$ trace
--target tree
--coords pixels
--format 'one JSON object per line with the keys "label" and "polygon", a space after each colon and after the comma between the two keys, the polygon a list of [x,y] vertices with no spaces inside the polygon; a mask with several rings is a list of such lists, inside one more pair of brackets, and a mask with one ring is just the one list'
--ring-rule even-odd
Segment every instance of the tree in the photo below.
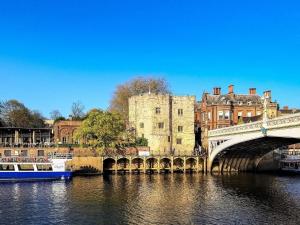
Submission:
{"label": "tree", "polygon": [[122,119],[119,114],[111,112],[100,110],[92,109],[87,115],[86,119],[82,123],[80,127],[76,133],[76,138],[84,140],[89,144],[95,147],[99,147],[105,150],[110,147],[115,148],[122,139],[123,135],[125,131],[125,125]]}
{"label": "tree", "polygon": [[71,112],[71,116],[73,120],[82,120],[85,114],[84,115],[84,110],[85,108],[83,104],[79,101],[72,103]]}
{"label": "tree", "polygon": [[52,120],[56,120],[61,117],[62,117],[62,115],[59,110],[52,110],[54,111],[50,112],[50,117]]}
{"label": "tree", "polygon": [[119,113],[122,117],[123,119],[127,121],[128,119],[128,99],[132,96],[150,92],[155,93],[161,93],[163,94],[170,93],[169,86],[165,79],[161,78],[147,78],[139,77],[118,86],[117,87],[114,93],[110,103],[110,108],[109,106],[110,111]]}
{"label": "tree", "polygon": [[32,111],[27,108],[24,104],[16,100],[11,100],[7,101],[1,102],[0,118],[5,125],[5,126],[16,127],[35,128],[39,127],[43,127],[45,126],[44,121],[44,117],[37,111]]}

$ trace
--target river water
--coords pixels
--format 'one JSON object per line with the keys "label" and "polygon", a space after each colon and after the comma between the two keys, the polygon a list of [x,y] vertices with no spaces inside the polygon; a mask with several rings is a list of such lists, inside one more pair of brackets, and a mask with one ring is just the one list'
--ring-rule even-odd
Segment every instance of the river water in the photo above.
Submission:
{"label": "river water", "polygon": [[75,177],[71,182],[34,182],[12,183],[0,183],[0,224],[32,224],[36,225],[45,224],[80,224],[84,225],[95,224],[113,225],[118,224],[228,224],[296,224],[300,225],[300,176],[285,176],[245,174],[216,176],[197,174],[170,174],[168,175],[122,175],[103,177]]}

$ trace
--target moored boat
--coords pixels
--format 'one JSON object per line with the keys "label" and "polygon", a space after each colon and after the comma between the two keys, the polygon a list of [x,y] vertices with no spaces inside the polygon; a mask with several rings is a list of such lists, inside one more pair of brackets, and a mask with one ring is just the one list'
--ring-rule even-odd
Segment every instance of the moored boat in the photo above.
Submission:
{"label": "moored boat", "polygon": [[52,154],[45,158],[43,157],[36,158],[20,157],[10,157],[0,158],[0,181],[6,181],[39,180],[67,180],[71,179],[72,175],[72,171],[66,169],[66,162],[72,159],[72,154]]}

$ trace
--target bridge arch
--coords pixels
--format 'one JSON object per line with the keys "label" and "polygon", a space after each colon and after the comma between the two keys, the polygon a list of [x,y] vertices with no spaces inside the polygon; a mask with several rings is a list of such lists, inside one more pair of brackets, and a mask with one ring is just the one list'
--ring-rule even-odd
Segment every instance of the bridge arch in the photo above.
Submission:
{"label": "bridge arch", "polygon": [[220,172],[226,171],[255,170],[257,166],[260,159],[266,154],[271,151],[279,148],[284,146],[300,142],[300,135],[298,139],[292,135],[290,137],[284,133],[273,133],[273,135],[264,135],[262,132],[256,133],[236,136],[217,146],[210,152],[208,163],[208,170],[211,171],[217,166]]}
{"label": "bridge arch", "polygon": [[103,170],[106,171],[111,171],[113,170],[116,163],[115,159],[109,157],[103,160]]}

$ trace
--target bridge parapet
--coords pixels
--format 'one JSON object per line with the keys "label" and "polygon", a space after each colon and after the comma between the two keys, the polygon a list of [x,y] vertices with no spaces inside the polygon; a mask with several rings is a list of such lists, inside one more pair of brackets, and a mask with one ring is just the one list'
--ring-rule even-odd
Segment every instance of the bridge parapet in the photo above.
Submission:
{"label": "bridge parapet", "polygon": [[[208,132],[208,136],[209,138],[234,135],[240,134],[249,133],[260,131],[263,127],[263,121],[258,121],[256,122],[238,125],[230,127],[223,128],[212,130]],[[293,114],[275,118],[273,119],[267,120],[266,127],[263,128],[270,129],[274,129],[295,126],[300,125],[300,113],[296,113],[298,114]]]}

